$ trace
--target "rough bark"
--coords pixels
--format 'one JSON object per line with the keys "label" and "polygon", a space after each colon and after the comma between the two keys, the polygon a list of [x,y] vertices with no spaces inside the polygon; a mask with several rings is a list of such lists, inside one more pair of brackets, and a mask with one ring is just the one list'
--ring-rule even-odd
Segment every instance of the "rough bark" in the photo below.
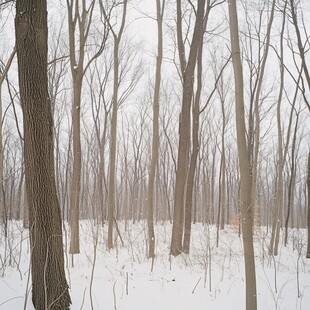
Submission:
{"label": "rough bark", "polygon": [[15,24],[16,34],[16,42],[21,103],[23,112],[24,136],[25,171],[27,196],[29,208],[29,218],[31,253],[32,298],[35,308],[39,310],[51,309],[69,309],[71,301],[65,276],[62,236],[61,214],[57,196],[54,168],[53,135],[53,123],[50,100],[48,94],[47,71],[47,12],[46,1],[40,0],[17,0]]}
{"label": "rough bark", "polygon": [[236,116],[237,144],[239,161],[240,177],[240,200],[242,220],[242,234],[244,250],[245,268],[246,298],[246,310],[257,310],[256,280],[255,265],[253,242],[253,207],[251,203],[251,181],[250,168],[247,143],[246,138],[245,115],[244,108],[244,101],[243,70],[241,61],[239,41],[238,18],[236,4],[236,0],[228,0],[230,28],[231,46],[235,86],[235,100]]}

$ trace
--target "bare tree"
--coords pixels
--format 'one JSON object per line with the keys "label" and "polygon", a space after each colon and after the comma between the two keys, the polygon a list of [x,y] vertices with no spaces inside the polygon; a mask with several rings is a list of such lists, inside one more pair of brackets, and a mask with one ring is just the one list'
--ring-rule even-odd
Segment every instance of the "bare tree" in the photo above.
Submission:
{"label": "bare tree", "polygon": [[203,19],[203,28],[200,34],[201,36],[199,45],[197,53],[197,65],[197,85],[192,107],[192,146],[189,158],[189,165],[187,174],[187,178],[185,188],[185,196],[184,200],[185,204],[184,211],[184,232],[182,248],[183,252],[188,254],[190,247],[190,239],[191,231],[192,215],[193,193],[195,176],[197,163],[197,159],[199,151],[199,127],[200,105],[201,96],[202,88],[202,69],[203,47],[203,37],[207,24],[209,13],[211,8],[210,1],[207,1],[206,12]]}
{"label": "bare tree", "polygon": [[288,240],[288,230],[290,217],[293,210],[292,206],[294,199],[294,193],[296,174],[296,155],[295,155],[297,151],[296,148],[297,148],[296,144],[298,127],[299,123],[299,112],[297,112],[293,135],[291,150],[291,155],[289,171],[289,182],[287,192],[287,213],[285,219],[285,228],[284,245],[287,246]]}
{"label": "bare tree", "polygon": [[[269,54],[272,27],[274,19],[276,5],[276,1],[272,0],[271,3],[264,1],[258,1],[258,14],[254,14],[259,17],[257,22],[250,20],[248,6],[252,6],[246,0],[244,4],[245,10],[245,16],[248,32],[246,35],[249,46],[246,50],[245,55],[246,62],[249,68],[250,74],[249,78],[250,80],[249,86],[250,96],[248,123],[248,140],[250,168],[252,177],[252,194],[251,194],[253,206],[257,206],[257,169],[259,158],[259,152],[261,140],[261,107],[266,97],[263,93],[264,90],[263,85],[266,73],[266,66]],[[263,25],[264,11],[270,11],[266,31],[263,30]],[[257,24],[257,26],[252,27],[253,24]],[[257,48],[252,47],[257,45]]]}
{"label": "bare tree", "polygon": [[73,254],[79,253],[79,210],[81,179],[81,127],[80,123],[81,119],[80,113],[81,109],[81,99],[83,80],[86,71],[92,62],[103,52],[107,37],[108,31],[104,28],[99,48],[93,56],[88,60],[86,64],[84,63],[87,41],[89,34],[95,5],[95,1],[91,1],[88,7],[86,1],[87,0],[67,0],[69,38],[70,58],[70,65],[72,77],[73,90],[72,109],[72,129],[73,151],[73,159],[71,192],[70,201],[70,220],[71,232],[70,253]]}
{"label": "bare tree", "polygon": [[36,0],[17,0],[15,24],[19,82],[22,107],[23,111],[25,166],[27,197],[29,208],[29,213],[31,252],[32,298],[35,309],[69,309],[71,302],[65,275],[62,237],[61,214],[57,197],[54,166],[53,133],[53,121],[48,91],[47,66],[47,36],[48,32],[47,21],[47,6],[46,1]]}
{"label": "bare tree", "polygon": [[188,61],[186,61],[183,37],[182,20],[182,10],[181,1],[177,0],[177,34],[178,48],[183,87],[182,90],[182,104],[179,127],[179,139],[177,165],[174,198],[174,209],[172,235],[170,253],[171,255],[176,256],[182,252],[182,240],[184,228],[184,210],[186,186],[189,160],[190,134],[190,115],[193,92],[194,77],[194,73],[196,65],[196,60],[201,40],[202,40],[205,11],[205,0],[199,1],[197,7],[195,25],[189,52]]}
{"label": "bare tree", "polygon": [[[303,11],[300,6],[299,11],[301,14],[301,19],[304,32],[306,36],[305,42],[302,41],[302,35],[300,27],[298,22],[298,5],[300,5],[300,1],[289,0],[290,8],[290,15],[291,21],[295,29],[297,39],[297,43],[300,59],[301,57],[301,66],[306,80],[306,84],[308,87],[308,92],[310,89],[310,76],[306,60],[306,53],[309,48],[309,44],[308,35],[305,27],[305,23],[303,15]],[[307,186],[308,194],[308,203],[307,201],[308,207],[307,225],[308,233],[308,242],[306,258],[310,258],[310,194],[309,196],[310,190],[310,179],[309,175],[310,167],[310,152],[308,158]],[[300,87],[306,106],[310,112],[310,105],[306,93],[304,86],[304,82],[302,78],[302,82]]]}
{"label": "bare tree", "polygon": [[[302,36],[300,27],[299,27],[297,15],[298,4],[300,4],[300,1],[293,0],[289,0],[291,21],[295,29],[297,40],[297,44],[301,61],[302,69],[304,73],[306,80],[307,85],[308,87],[308,91],[310,91],[310,76],[306,60],[306,53],[309,48],[309,40],[307,32],[305,27],[303,15],[302,16],[303,28],[305,32],[306,36],[306,40],[304,43],[302,40]],[[309,111],[310,111],[310,105],[308,100],[305,94],[305,91],[303,87],[302,91],[304,99]],[[302,12],[302,9],[299,11]],[[284,2],[287,3],[287,1]],[[307,47],[308,44],[308,49]]]}
{"label": "bare tree", "polygon": [[[197,73],[196,90],[192,107],[192,143],[190,155],[189,166],[187,175],[185,197],[185,212],[184,227],[183,250],[184,253],[189,253],[190,243],[191,229],[193,206],[193,202],[194,198],[193,195],[196,171],[197,161],[200,145],[199,138],[200,122],[199,118],[202,113],[207,107],[211,101],[218,85],[219,80],[223,72],[229,61],[228,59],[218,74],[215,79],[214,86],[203,106],[201,106],[202,81],[203,61],[203,36],[201,40],[197,55]],[[211,9],[223,2],[214,1],[211,5],[211,1],[207,1],[203,24],[203,33],[206,30],[209,16]]]}
{"label": "bare tree", "polygon": [[0,3],[0,9],[2,10],[13,4],[14,4],[15,0],[1,0]]}
{"label": "bare tree", "polygon": [[[228,91],[230,87],[229,80],[225,82],[221,73],[219,76],[218,86],[216,87],[219,99],[221,104],[222,120],[221,140],[221,144],[219,147],[221,155],[219,177],[219,204],[217,224],[217,247],[219,242],[219,229],[224,229],[225,223],[225,215],[229,213],[227,191],[228,187],[226,183],[227,183],[227,167],[226,150],[227,146],[225,142],[225,137],[227,129],[227,125],[229,120],[227,110],[226,112],[227,97]],[[214,73],[217,74],[217,60],[215,57],[214,62]],[[224,67],[228,64],[229,58]]]}
{"label": "bare tree", "polygon": [[59,28],[50,28],[50,34],[48,72],[48,87],[51,104],[54,123],[55,153],[56,186],[60,204],[60,207],[62,211],[62,216],[63,220],[68,220],[67,214],[68,212],[68,205],[65,201],[65,197],[67,196],[67,184],[62,181],[62,167],[65,171],[70,168],[61,165],[62,154],[61,143],[64,140],[61,132],[62,127],[61,126],[63,121],[66,120],[66,116],[67,105],[62,103],[66,102],[66,83],[65,83],[68,71],[69,55],[65,55],[67,51],[63,48],[63,43],[64,41],[62,37],[63,25],[65,22],[65,18],[62,18],[61,23]]}
{"label": "bare tree", "polygon": [[127,9],[127,0],[124,0],[122,6],[123,6],[121,22],[118,32],[116,32],[110,22],[108,13],[100,0],[100,6],[113,37],[114,41],[113,60],[113,70],[114,74],[113,79],[113,87],[112,108],[111,133],[110,148],[109,169],[108,192],[108,243],[107,245],[108,249],[113,248],[113,227],[115,204],[115,189],[116,159],[116,150],[117,128],[117,117],[119,102],[119,78],[120,80],[119,71],[119,51],[121,39],[124,31],[126,19]]}
{"label": "bare tree", "polygon": [[3,176],[4,178],[3,169],[3,131],[2,133],[3,128],[2,123],[3,125],[2,117],[3,113],[2,112],[2,89],[3,83],[5,80],[7,76],[7,74],[11,65],[16,52],[15,48],[14,48],[5,65],[4,62],[2,67],[2,63],[0,60],[0,118],[1,122],[0,129],[0,221],[6,221],[5,217],[5,212],[3,196]]}
{"label": "bare tree", "polygon": [[106,218],[106,208],[104,207],[107,195],[107,183],[105,170],[106,160],[105,152],[107,143],[109,119],[112,106],[111,100],[106,94],[107,91],[108,93],[110,74],[113,68],[113,62],[105,57],[101,57],[105,59],[101,62],[96,61],[94,68],[90,73],[89,83],[91,100],[92,117],[94,124],[95,137],[97,142],[98,148],[99,158],[97,170],[96,200],[95,205],[97,205],[96,214],[97,221],[103,224]]}
{"label": "bare tree", "polygon": [[163,32],[162,28],[163,22],[163,16],[165,4],[165,0],[162,3],[160,0],[156,0],[157,20],[158,43],[157,51],[156,68],[155,81],[153,103],[153,127],[152,146],[151,165],[149,173],[148,186],[147,209],[148,230],[149,238],[149,247],[148,258],[154,258],[155,254],[155,244],[154,221],[154,206],[153,208],[154,200],[154,186],[155,176],[157,168],[158,159],[159,137],[159,111],[160,95],[161,73],[161,67],[163,56]]}
{"label": "bare tree", "polygon": [[[281,108],[283,104],[283,95],[285,88],[285,77],[284,54],[284,44],[283,39],[286,21],[286,17],[287,1],[285,1],[283,11],[283,17],[281,29],[280,42],[280,52],[279,61],[280,79],[279,92],[277,102],[277,123],[278,143],[277,160],[276,164],[277,174],[276,190],[275,195],[275,208],[273,216],[271,237],[268,249],[268,253],[271,255],[278,255],[278,248],[280,236],[280,231],[283,211],[284,195],[284,168],[288,152],[289,145],[291,134],[291,130],[296,100],[295,98],[291,107],[290,113],[288,121],[288,126],[286,136],[284,140],[283,137],[284,133],[281,114]],[[296,97],[296,91],[295,94]]]}
{"label": "bare tree", "polygon": [[251,195],[251,183],[250,166],[247,141],[246,140],[246,132],[244,106],[244,102],[243,69],[240,54],[239,39],[238,20],[236,0],[229,0],[228,2],[230,27],[231,49],[234,73],[235,87],[236,128],[237,130],[237,142],[239,162],[241,189],[240,187],[240,199],[242,222],[242,233],[244,250],[246,286],[246,310],[257,310],[257,305],[256,282],[255,264],[253,242],[253,209]]}
{"label": "bare tree", "polygon": [[307,247],[307,251],[306,258],[310,258],[310,153],[309,151],[308,158],[307,175],[307,192],[308,196],[307,201],[307,212],[308,210],[307,219],[307,226],[308,234]]}

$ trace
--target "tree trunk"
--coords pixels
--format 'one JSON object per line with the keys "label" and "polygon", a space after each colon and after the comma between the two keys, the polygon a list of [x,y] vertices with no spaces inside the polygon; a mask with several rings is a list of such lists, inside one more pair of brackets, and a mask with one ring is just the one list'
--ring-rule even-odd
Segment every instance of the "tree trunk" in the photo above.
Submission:
{"label": "tree trunk", "polygon": [[[270,243],[268,249],[269,255],[278,255],[278,247],[280,236],[280,232],[283,204],[283,193],[284,189],[283,178],[283,173],[286,154],[287,153],[288,141],[283,145],[282,131],[281,108],[282,101],[284,88],[284,53],[283,40],[286,18],[285,12],[286,10],[286,2],[285,4],[283,14],[283,18],[280,38],[280,88],[277,103],[277,120],[278,142],[277,176],[276,195],[276,199],[275,211],[273,217],[271,237]],[[289,125],[291,127],[291,119]],[[290,130],[288,130],[288,134],[290,134]]]}
{"label": "tree trunk", "polygon": [[82,160],[81,151],[81,141],[80,124],[81,118],[80,114],[81,108],[81,96],[83,80],[84,75],[87,69],[90,65],[102,52],[105,46],[106,32],[103,33],[103,39],[99,48],[95,54],[91,57],[90,57],[84,67],[84,61],[87,42],[95,4],[94,0],[90,1],[89,5],[87,6],[86,0],[67,0],[68,23],[70,56],[70,65],[73,83],[72,119],[73,151],[73,156],[72,179],[70,197],[70,219],[71,233],[70,248],[69,252],[72,254],[76,254],[80,252],[79,245],[79,224],[80,202],[81,178],[81,164]]}
{"label": "tree trunk", "polygon": [[[5,229],[5,236],[7,236],[7,221],[6,212],[4,204],[4,188],[3,184],[4,180],[4,175],[3,150],[4,152],[3,143],[2,125],[1,123],[0,130],[0,223],[4,223]],[[2,84],[3,78],[0,74],[0,118],[2,121]]]}
{"label": "tree trunk", "polygon": [[50,100],[48,94],[47,71],[47,12],[46,1],[40,0],[16,0],[16,15],[15,22],[19,80],[21,101],[23,112],[24,136],[25,171],[27,196],[29,207],[29,217],[31,252],[32,296],[34,307],[39,310],[51,309],[69,309],[71,302],[65,277],[61,219],[61,214],[57,196],[54,167],[53,136],[53,123]]}
{"label": "tree trunk", "polygon": [[[202,85],[202,64],[203,42],[201,37],[200,45],[198,50],[197,61],[197,87],[194,104],[192,111],[192,149],[189,166],[187,181],[186,185],[185,208],[184,230],[183,247],[183,252],[189,255],[190,246],[191,228],[192,220],[193,198],[193,193],[195,177],[197,163],[197,159],[199,151],[199,124],[200,108],[200,104]],[[206,26],[206,20],[205,23],[204,30]],[[203,32],[201,35],[203,36]]]}
{"label": "tree trunk", "polygon": [[234,73],[235,87],[236,124],[237,134],[237,142],[239,162],[241,187],[240,190],[240,198],[242,221],[242,233],[244,250],[246,287],[246,310],[257,310],[256,280],[255,265],[253,242],[253,207],[251,204],[251,180],[248,150],[246,139],[245,116],[244,110],[243,79],[243,71],[240,54],[239,39],[238,20],[236,4],[236,0],[228,0],[230,28],[231,44],[232,57]]}
{"label": "tree trunk", "polygon": [[[80,115],[82,83],[83,80],[84,50],[86,38],[84,37],[85,25],[85,18],[86,12],[84,6],[80,17],[78,1],[71,1],[67,0],[68,20],[69,37],[70,59],[70,64],[72,79],[73,89],[72,110],[71,108],[72,118],[72,136],[73,146],[72,148],[73,154],[72,177],[70,195],[70,214],[69,218],[71,231],[69,254],[77,254],[80,252],[79,243],[79,224],[80,202],[81,172],[81,148],[80,125]],[[76,49],[76,21],[79,16],[79,26],[79,50]],[[78,56],[78,62],[77,59],[77,54]]]}
{"label": "tree trunk", "polygon": [[[16,52],[16,49],[14,48],[3,70],[4,71],[0,70],[0,118],[1,122],[0,131],[0,222],[5,222],[5,228],[6,226],[6,213],[4,205],[4,196],[3,198],[4,193],[3,184],[4,180],[3,179],[4,175],[3,158],[3,138],[2,129],[3,123],[2,116],[3,118],[2,107],[2,86],[10,67]],[[5,233],[6,235],[6,230]]]}
{"label": "tree trunk", "polygon": [[149,241],[149,245],[148,258],[155,258],[155,244],[154,221],[154,183],[158,159],[159,137],[159,111],[160,95],[161,73],[161,67],[163,56],[163,39],[162,30],[163,12],[165,3],[164,1],[161,8],[161,0],[156,0],[157,16],[158,45],[157,55],[156,70],[155,83],[153,105],[153,129],[152,146],[151,165],[149,174],[148,185],[147,208],[148,234]]}
{"label": "tree trunk", "polygon": [[307,200],[308,209],[307,220],[308,240],[307,245],[307,251],[306,258],[310,258],[310,153],[309,151],[308,158],[307,176],[307,191],[308,195]]}
{"label": "tree trunk", "polygon": [[70,221],[71,233],[69,253],[72,254],[76,254],[80,253],[79,240],[79,226],[80,198],[81,176],[81,149],[80,126],[80,111],[81,99],[82,77],[78,77],[74,73],[73,82],[73,91],[72,114],[73,155],[72,179],[70,195]]}
{"label": "tree trunk", "polygon": [[293,210],[292,205],[294,201],[294,192],[296,173],[295,163],[296,163],[295,153],[298,124],[298,116],[297,114],[292,144],[291,151],[291,161],[289,183],[288,187],[287,202],[287,213],[285,221],[285,230],[284,245],[287,246],[288,240],[288,231],[289,221],[292,210]]}
{"label": "tree trunk", "polygon": [[[297,10],[296,6],[298,1],[290,0],[291,16],[292,22],[294,26],[296,34],[299,53],[301,60],[301,65],[305,75],[308,88],[310,91],[310,75],[309,73],[305,55],[305,45],[302,41],[300,30],[298,25]],[[309,111],[310,113],[310,107],[309,103],[306,99],[305,101]],[[304,95],[304,91],[302,91],[304,96],[304,100],[307,97]]]}
{"label": "tree trunk", "polygon": [[177,28],[179,52],[180,56],[183,81],[182,107],[181,111],[179,129],[179,138],[178,153],[176,177],[174,200],[174,209],[172,235],[171,243],[170,254],[175,256],[180,254],[182,251],[182,242],[184,223],[184,211],[185,193],[188,169],[190,137],[190,111],[193,93],[194,74],[197,54],[202,37],[203,29],[203,22],[205,7],[205,0],[198,1],[198,3],[195,26],[189,54],[188,63],[184,67],[184,49],[182,35],[182,28],[181,21],[182,17],[181,6],[181,1],[177,0]]}
{"label": "tree trunk", "polygon": [[[117,127],[118,100],[119,74],[119,47],[125,25],[127,8],[127,0],[123,1],[123,8],[121,24],[118,34],[114,32],[110,24],[109,25],[113,35],[114,39],[114,59],[113,57],[114,65],[114,72],[112,106],[111,135],[110,153],[109,164],[108,197],[108,242],[107,246],[109,250],[113,248],[113,227],[115,206],[116,202],[115,195],[115,182],[116,164],[116,149]],[[105,19],[109,23],[107,14],[106,14],[104,10]]]}
{"label": "tree trunk", "polygon": [[249,151],[250,168],[250,172],[252,175],[252,191],[251,195],[253,208],[257,206],[257,175],[258,169],[257,169],[259,157],[260,139],[260,124],[261,120],[260,111],[260,103],[262,95],[262,87],[265,75],[265,70],[268,58],[269,50],[270,46],[271,32],[274,19],[274,15],[276,3],[276,0],[272,0],[271,6],[271,10],[267,28],[267,32],[265,38],[264,37],[265,45],[260,68],[258,74],[256,91],[255,95],[253,92],[254,106],[254,116],[250,115],[250,119],[253,122],[249,122],[249,139],[250,143],[248,143]]}
{"label": "tree trunk", "polygon": [[109,250],[113,248],[113,225],[115,205],[115,187],[116,153],[117,124],[118,100],[118,68],[119,64],[118,63],[119,42],[117,38],[115,38],[114,47],[114,78],[113,101],[112,111],[111,130],[110,157],[109,162],[109,169],[108,192],[108,242],[107,246]]}

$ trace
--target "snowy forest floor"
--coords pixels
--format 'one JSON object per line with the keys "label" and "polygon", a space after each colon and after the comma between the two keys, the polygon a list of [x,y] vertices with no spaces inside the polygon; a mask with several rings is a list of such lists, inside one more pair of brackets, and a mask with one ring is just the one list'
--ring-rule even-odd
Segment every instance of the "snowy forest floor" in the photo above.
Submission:
{"label": "snowy forest floor", "polygon": [[[157,223],[155,228],[156,238],[156,255],[152,272],[151,260],[146,259],[147,241],[147,224],[143,221],[133,224],[129,223],[126,231],[124,221],[118,224],[124,246],[115,231],[115,249],[109,252],[106,249],[106,227],[95,226],[92,221],[80,221],[80,234],[81,254],[74,255],[74,266],[72,267],[71,255],[65,254],[66,269],[72,301],[71,309],[144,310],[168,310],[236,309],[241,310],[245,309],[245,290],[242,240],[238,235],[238,228],[229,226],[220,231],[218,248],[216,244],[216,227],[199,224],[192,225],[191,255],[169,256],[170,239],[172,226],[168,223]],[[290,229],[289,234],[289,243],[286,248],[280,240],[279,255],[275,257],[268,256],[268,246],[270,231],[264,228],[255,228],[255,244],[258,309],[303,310],[309,309],[310,301],[310,260],[305,259],[306,243],[306,230]],[[8,228],[8,238],[4,239],[3,228],[1,226],[0,249],[0,310],[34,309],[31,302],[31,285],[29,277],[29,245],[28,230],[23,229],[22,223],[12,221]],[[68,253],[68,227],[65,231],[65,253]]]}

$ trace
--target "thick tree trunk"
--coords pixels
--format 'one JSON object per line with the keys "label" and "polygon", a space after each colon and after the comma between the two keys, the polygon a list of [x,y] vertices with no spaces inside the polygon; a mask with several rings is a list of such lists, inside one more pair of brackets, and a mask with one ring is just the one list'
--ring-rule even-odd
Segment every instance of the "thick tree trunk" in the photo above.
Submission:
{"label": "thick tree trunk", "polygon": [[46,1],[40,0],[16,0],[16,15],[15,22],[19,80],[21,100],[23,112],[25,165],[26,186],[29,209],[29,219],[31,251],[32,298],[35,308],[39,310],[51,309],[68,309],[71,303],[65,276],[62,236],[61,215],[56,190],[54,167],[53,136],[53,122],[47,84],[47,14]]}
{"label": "thick tree trunk", "polygon": [[232,57],[234,71],[235,89],[235,94],[237,141],[241,184],[240,193],[240,198],[242,221],[242,233],[244,250],[246,287],[246,310],[257,310],[256,280],[255,265],[253,241],[253,207],[251,204],[251,181],[249,160],[246,136],[243,87],[243,71],[240,54],[239,39],[238,20],[236,4],[236,0],[228,0],[229,14]]}

